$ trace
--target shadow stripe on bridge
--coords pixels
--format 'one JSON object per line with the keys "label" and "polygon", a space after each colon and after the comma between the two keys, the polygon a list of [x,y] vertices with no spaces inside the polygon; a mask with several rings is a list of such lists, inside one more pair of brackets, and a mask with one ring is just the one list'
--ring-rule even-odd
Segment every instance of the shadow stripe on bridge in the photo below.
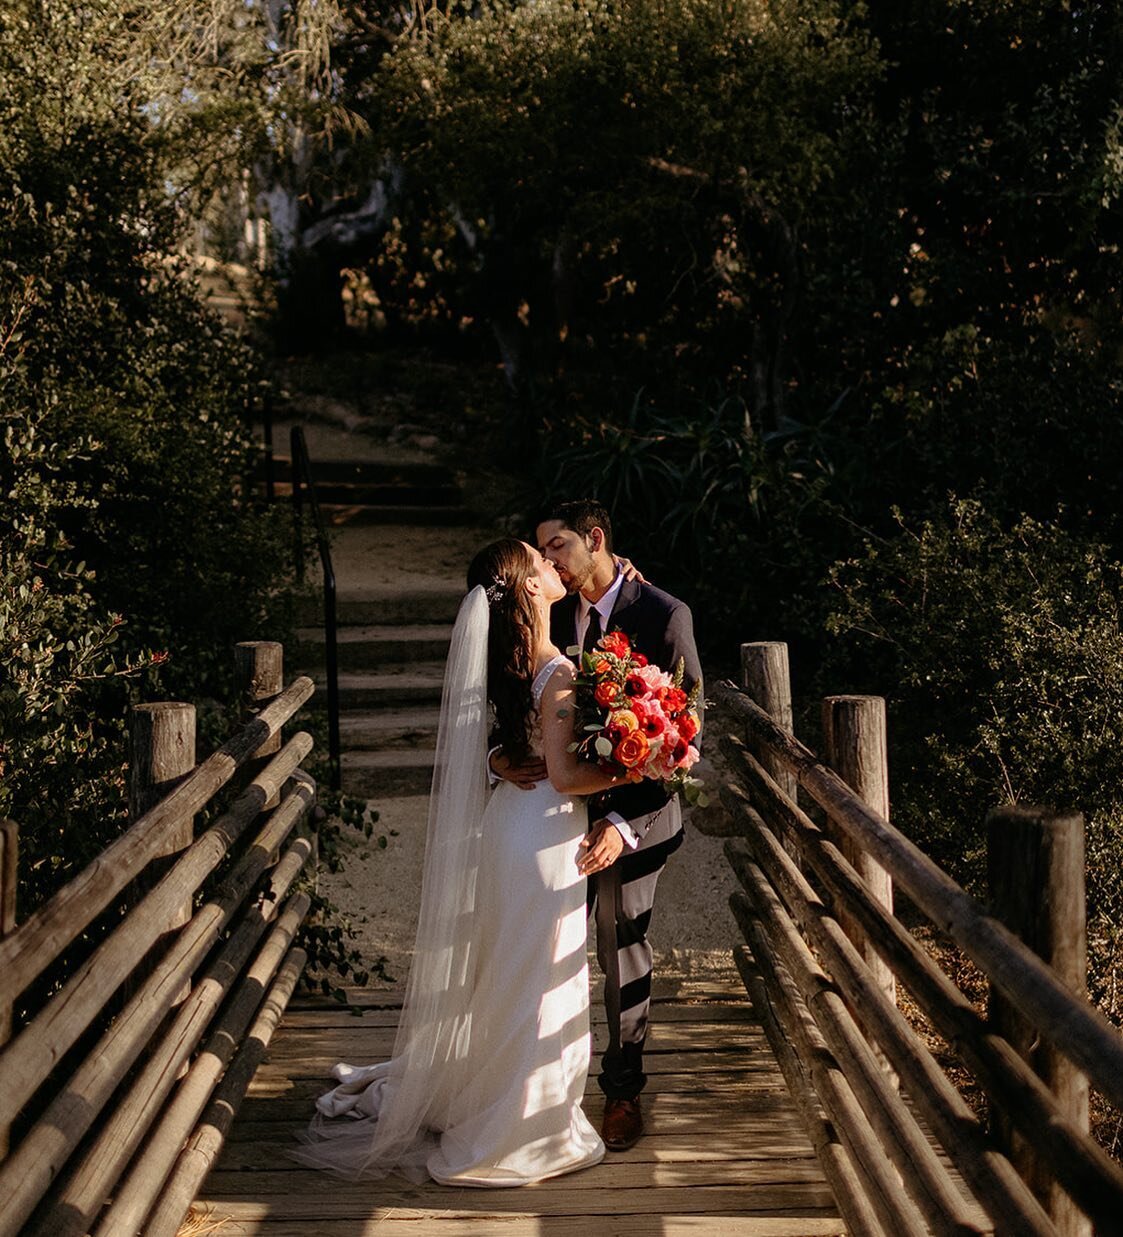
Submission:
{"label": "shadow stripe on bridge", "polygon": [[[221,1234],[261,1234],[265,1237],[358,1237],[407,1231],[412,1235],[585,1237],[591,1232],[637,1237],[831,1237],[844,1231],[836,1206],[762,1032],[732,970],[728,981],[701,983],[662,978],[653,1012],[645,1111],[648,1133],[633,1150],[611,1155],[597,1167],[517,1190],[455,1189],[390,1180],[352,1184],[288,1163],[284,1154],[311,1115],[313,1098],[324,1088],[327,1069],[338,1060],[366,1061],[385,1058],[392,1045],[397,1012],[392,995],[364,992],[355,996],[365,1005],[358,1016],[338,1006],[310,1002],[290,1010],[254,1080],[222,1156],[196,1205],[197,1216]],[[602,1099],[591,1077],[585,1107],[594,1123],[599,1122]],[[604,1037],[603,1020],[594,1012],[594,1051]]]}

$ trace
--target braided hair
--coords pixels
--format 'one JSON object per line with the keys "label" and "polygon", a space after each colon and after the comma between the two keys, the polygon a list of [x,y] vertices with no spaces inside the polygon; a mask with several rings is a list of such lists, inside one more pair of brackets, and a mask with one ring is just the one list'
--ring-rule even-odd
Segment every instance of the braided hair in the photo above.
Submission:
{"label": "braided hair", "polygon": [[502,538],[479,551],[470,564],[467,577],[468,587],[483,586],[487,594],[490,616],[488,647],[487,694],[495,709],[496,723],[490,741],[502,747],[504,755],[517,763],[529,753],[537,614],[530,595],[523,586],[529,576],[536,574],[533,560],[524,544],[515,538]]}

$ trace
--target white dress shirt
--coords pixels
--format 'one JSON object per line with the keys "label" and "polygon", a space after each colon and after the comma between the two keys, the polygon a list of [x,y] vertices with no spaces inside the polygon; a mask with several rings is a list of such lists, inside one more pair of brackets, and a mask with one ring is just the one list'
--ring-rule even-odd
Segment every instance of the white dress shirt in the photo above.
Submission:
{"label": "white dress shirt", "polygon": [[589,624],[590,612],[594,608],[598,611],[602,634],[607,632],[610,618],[624,580],[621,572],[617,571],[616,577],[603,596],[595,603],[590,602],[583,596],[579,597],[576,619],[576,644],[582,648]]}

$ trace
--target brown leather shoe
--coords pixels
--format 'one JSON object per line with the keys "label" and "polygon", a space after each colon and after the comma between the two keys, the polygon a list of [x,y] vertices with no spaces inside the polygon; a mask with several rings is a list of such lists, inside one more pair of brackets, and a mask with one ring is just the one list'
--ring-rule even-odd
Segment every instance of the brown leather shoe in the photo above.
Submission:
{"label": "brown leather shoe", "polygon": [[607,1149],[611,1151],[624,1151],[635,1145],[643,1133],[643,1120],[639,1100],[617,1099],[606,1099],[601,1135]]}

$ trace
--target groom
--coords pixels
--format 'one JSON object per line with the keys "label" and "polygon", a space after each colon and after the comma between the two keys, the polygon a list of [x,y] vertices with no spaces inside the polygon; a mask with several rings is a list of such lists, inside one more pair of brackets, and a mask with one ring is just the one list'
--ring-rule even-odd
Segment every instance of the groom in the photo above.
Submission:
{"label": "groom", "polygon": [[[647,937],[657,881],[668,857],[683,843],[680,803],[656,781],[646,779],[591,798],[589,805],[590,827],[580,868],[589,878],[589,905],[597,904],[598,959],[606,978],[604,995],[611,1043],[602,1060],[599,1082],[606,1099],[602,1137],[609,1150],[625,1150],[636,1143],[644,1131],[639,1096],[646,1082],[641,1055],[647,1030],[653,956]],[[606,510],[593,500],[563,503],[547,510],[537,527],[537,543],[543,556],[553,562],[570,595],[552,607],[551,638],[558,647],[591,649],[602,635],[621,630],[648,660],[670,674],[682,658],[686,690],[702,680],[689,608],[681,601],[639,579],[627,580],[613,553],[611,522]]]}

